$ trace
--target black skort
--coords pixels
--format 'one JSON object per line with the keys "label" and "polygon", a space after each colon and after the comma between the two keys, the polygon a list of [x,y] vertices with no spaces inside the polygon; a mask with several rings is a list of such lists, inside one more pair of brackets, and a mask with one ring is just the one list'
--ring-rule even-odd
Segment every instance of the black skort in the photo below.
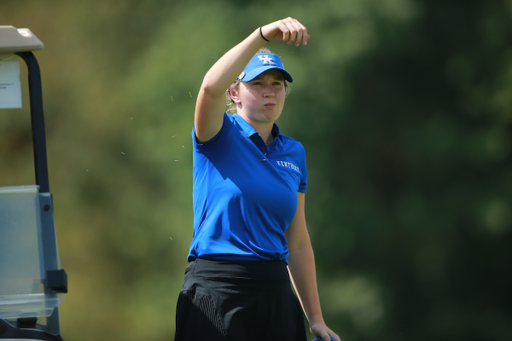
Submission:
{"label": "black skort", "polygon": [[176,315],[176,326],[175,341],[273,341],[306,341],[304,319],[300,304],[292,289],[286,263],[282,261],[262,261],[250,262],[196,259],[190,263],[186,269],[183,287],[178,299]]}

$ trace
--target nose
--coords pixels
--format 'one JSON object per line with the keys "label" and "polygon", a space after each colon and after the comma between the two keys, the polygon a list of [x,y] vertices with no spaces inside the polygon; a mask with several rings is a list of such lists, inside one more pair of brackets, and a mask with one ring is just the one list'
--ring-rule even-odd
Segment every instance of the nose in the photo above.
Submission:
{"label": "nose", "polygon": [[275,97],[275,95],[274,91],[271,86],[267,86],[267,88],[266,86],[263,92],[263,96],[267,98],[270,97]]}

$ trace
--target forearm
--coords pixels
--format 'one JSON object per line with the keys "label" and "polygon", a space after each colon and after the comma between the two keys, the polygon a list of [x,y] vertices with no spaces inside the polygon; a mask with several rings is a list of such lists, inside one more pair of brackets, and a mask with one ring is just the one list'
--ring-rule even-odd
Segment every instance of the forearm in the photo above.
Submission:
{"label": "forearm", "polygon": [[316,279],[316,273],[314,255],[310,242],[300,248],[291,251],[288,259],[289,265],[289,269],[293,284],[302,306],[305,314],[311,326],[317,323],[324,323],[320,305]]}
{"label": "forearm", "polygon": [[245,39],[223,55],[210,69],[205,76],[203,80],[202,88],[207,91],[212,95],[224,96],[226,90],[236,79],[250,60],[259,49],[265,45],[266,41],[262,39],[259,33],[259,29],[257,29]]}

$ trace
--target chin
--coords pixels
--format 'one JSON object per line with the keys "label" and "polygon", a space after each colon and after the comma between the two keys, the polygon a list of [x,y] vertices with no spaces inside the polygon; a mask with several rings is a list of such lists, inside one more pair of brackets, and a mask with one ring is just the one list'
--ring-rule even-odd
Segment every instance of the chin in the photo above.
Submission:
{"label": "chin", "polygon": [[269,123],[272,123],[276,121],[280,116],[280,112],[279,114],[268,115],[266,116],[267,120],[265,120]]}

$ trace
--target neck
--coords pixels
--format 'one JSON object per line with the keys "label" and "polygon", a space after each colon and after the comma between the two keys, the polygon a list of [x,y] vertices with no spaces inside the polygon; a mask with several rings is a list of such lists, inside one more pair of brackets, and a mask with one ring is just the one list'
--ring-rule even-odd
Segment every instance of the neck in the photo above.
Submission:
{"label": "neck", "polygon": [[274,123],[275,122],[264,122],[254,121],[242,113],[238,114],[257,131],[265,143],[267,144],[271,142],[273,138],[272,134],[272,130]]}
{"label": "neck", "polygon": [[273,123],[268,130],[268,132],[266,129],[265,133],[263,133],[257,130],[263,140],[267,146],[271,143],[274,137],[272,135],[272,129]]}

